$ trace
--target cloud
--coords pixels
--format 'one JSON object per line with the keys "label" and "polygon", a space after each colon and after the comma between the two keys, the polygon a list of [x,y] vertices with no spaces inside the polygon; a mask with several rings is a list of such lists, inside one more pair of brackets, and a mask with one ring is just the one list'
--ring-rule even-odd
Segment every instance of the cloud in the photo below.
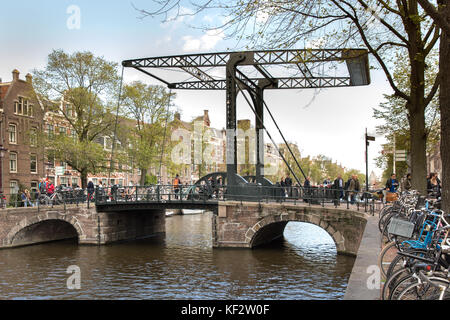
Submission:
{"label": "cloud", "polygon": [[203,35],[201,37],[185,36],[181,39],[184,41],[183,50],[185,52],[191,52],[201,50],[210,50],[214,48],[217,44],[219,42],[225,38],[225,35],[222,29],[218,29],[214,30],[209,30]]}

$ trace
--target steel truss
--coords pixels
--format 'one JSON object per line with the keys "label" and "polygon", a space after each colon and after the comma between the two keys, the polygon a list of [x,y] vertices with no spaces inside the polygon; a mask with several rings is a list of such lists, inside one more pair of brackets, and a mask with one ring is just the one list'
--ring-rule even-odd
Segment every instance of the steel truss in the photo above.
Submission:
{"label": "steel truss", "polygon": [[[370,84],[368,53],[367,49],[292,49],[288,50],[262,50],[238,52],[225,52],[167,56],[135,59],[123,61],[121,65],[138,70],[164,83],[171,89],[204,90],[226,90],[227,161],[228,185],[236,185],[235,176],[237,171],[236,158],[236,135],[231,134],[237,130],[236,107],[236,98],[238,93],[243,87],[250,93],[254,111],[257,135],[256,152],[257,161],[256,168],[256,177],[259,182],[263,180],[264,155],[264,147],[262,131],[264,127],[264,105],[263,92],[267,89],[289,89],[345,87],[365,85]],[[347,66],[348,76],[313,76],[310,66],[317,64],[332,63],[334,62],[345,62]],[[198,80],[192,81],[170,82],[150,72],[151,69],[172,69],[185,72]],[[288,76],[274,77],[267,71],[266,67],[277,65],[294,66],[301,77]],[[216,67],[225,67],[225,79],[218,79],[203,69]],[[261,76],[256,78],[247,76],[241,67],[252,66]],[[269,110],[270,117],[275,121]]]}

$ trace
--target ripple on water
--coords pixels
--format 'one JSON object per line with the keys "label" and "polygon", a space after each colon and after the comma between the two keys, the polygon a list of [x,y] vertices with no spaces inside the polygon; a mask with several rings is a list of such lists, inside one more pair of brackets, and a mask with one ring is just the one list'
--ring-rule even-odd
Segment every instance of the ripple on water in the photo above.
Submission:
{"label": "ripple on water", "polygon": [[[333,240],[325,231],[314,225],[303,223],[288,223],[285,229],[284,240],[251,250],[234,249],[213,250],[211,246],[211,214],[185,216],[175,216],[166,220],[166,239],[156,238],[99,247],[79,246],[71,240],[0,251],[0,298],[5,299],[278,299],[339,299],[343,297],[354,259],[337,255]],[[81,290],[67,290],[66,282],[69,275],[66,271],[69,265],[79,265],[81,272]]]}

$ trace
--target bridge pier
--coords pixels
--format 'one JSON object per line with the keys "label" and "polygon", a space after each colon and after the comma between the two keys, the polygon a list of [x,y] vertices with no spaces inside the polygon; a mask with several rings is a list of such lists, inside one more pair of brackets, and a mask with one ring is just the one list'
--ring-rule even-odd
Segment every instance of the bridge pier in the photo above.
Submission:
{"label": "bridge pier", "polygon": [[289,221],[295,221],[315,224],[328,232],[335,242],[337,253],[356,256],[367,220],[365,214],[346,209],[334,208],[283,203],[262,203],[231,201],[219,202],[218,215],[213,217],[213,246],[217,248],[233,247],[252,248],[272,241],[283,236],[284,228]]}

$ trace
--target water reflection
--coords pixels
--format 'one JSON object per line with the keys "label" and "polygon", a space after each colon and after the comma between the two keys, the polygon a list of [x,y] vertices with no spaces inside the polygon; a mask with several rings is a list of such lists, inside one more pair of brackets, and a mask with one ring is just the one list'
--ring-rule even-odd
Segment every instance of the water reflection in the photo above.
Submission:
{"label": "water reflection", "polygon": [[[172,216],[166,220],[166,238],[156,238],[104,246],[78,246],[74,241],[65,241],[0,251],[0,298],[5,299],[339,299],[343,297],[354,259],[346,256],[338,256],[332,239],[325,231],[311,224],[291,222],[287,224],[283,239],[269,245],[251,250],[243,249],[211,249],[211,214],[186,216]],[[66,282],[69,275],[66,271],[69,265],[78,265],[81,270],[81,290],[67,290]]]}

